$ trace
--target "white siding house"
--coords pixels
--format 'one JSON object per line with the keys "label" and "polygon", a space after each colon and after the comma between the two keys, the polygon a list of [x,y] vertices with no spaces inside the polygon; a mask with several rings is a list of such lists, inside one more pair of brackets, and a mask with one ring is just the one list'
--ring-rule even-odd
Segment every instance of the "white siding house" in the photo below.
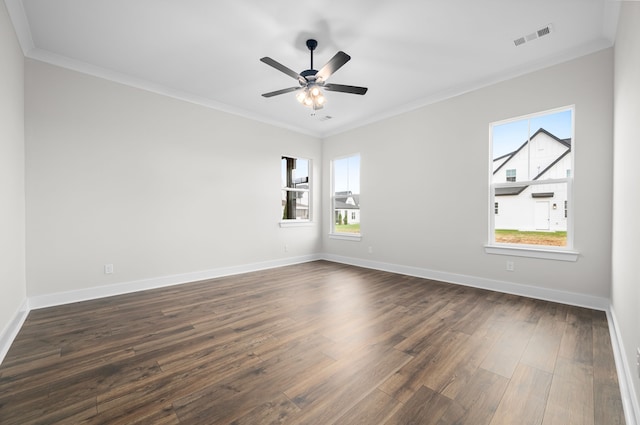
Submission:
{"label": "white siding house", "polygon": [[[496,187],[495,194],[494,216],[496,229],[512,229],[524,231],[567,231],[568,204],[566,183],[532,184],[524,184],[507,187]],[[571,173],[571,139],[561,139],[541,128],[515,151],[494,159],[493,183],[512,183],[567,178]]]}
{"label": "white siding house", "polygon": [[338,223],[339,220],[343,225],[345,216],[348,224],[360,224],[359,194],[354,194],[350,191],[335,192],[334,217],[334,223]]}

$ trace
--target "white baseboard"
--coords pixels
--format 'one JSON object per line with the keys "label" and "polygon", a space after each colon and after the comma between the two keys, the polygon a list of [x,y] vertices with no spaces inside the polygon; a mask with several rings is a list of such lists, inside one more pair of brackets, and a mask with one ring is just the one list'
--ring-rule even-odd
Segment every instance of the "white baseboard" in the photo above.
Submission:
{"label": "white baseboard", "polygon": [[640,420],[640,408],[636,390],[633,384],[633,375],[635,368],[629,364],[620,330],[614,309],[612,305],[607,313],[608,317],[609,329],[617,372],[625,417],[626,425],[638,425],[638,420]]}
{"label": "white baseboard", "polygon": [[322,259],[318,254],[281,259],[236,266],[226,267],[202,271],[159,277],[95,287],[71,291],[34,296],[29,299],[29,305],[31,309],[37,309],[118,295],[152,289],[233,275],[263,270],[307,262]]}
{"label": "white baseboard", "polygon": [[25,299],[10,322],[5,328],[0,335],[0,364],[2,363],[10,347],[24,323],[29,312],[29,304],[28,299]]}
{"label": "white baseboard", "polygon": [[356,258],[339,256],[331,254],[323,254],[322,258],[326,260],[351,265],[412,276],[484,289],[532,298],[604,311],[609,310],[610,300],[606,298],[545,288],[471,276],[444,272],[421,268],[373,261]]}

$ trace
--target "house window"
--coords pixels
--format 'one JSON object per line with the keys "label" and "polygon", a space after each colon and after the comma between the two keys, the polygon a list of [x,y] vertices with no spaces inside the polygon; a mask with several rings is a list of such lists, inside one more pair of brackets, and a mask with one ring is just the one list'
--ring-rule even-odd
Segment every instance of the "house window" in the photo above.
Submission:
{"label": "house window", "polygon": [[301,158],[281,156],[281,207],[281,217],[283,221],[294,220],[310,220],[310,160]]}
{"label": "house window", "polygon": [[[573,175],[573,121],[574,113],[573,106],[494,123],[490,127],[492,153],[490,203],[494,208],[494,214],[490,216],[489,245],[546,248],[557,250],[572,249],[571,216],[568,212],[566,200],[570,201]],[[557,208],[561,201],[565,201],[563,210]],[[500,202],[500,214],[498,214],[498,202]]]}
{"label": "house window", "polygon": [[336,159],[331,162],[331,183],[332,191],[331,214],[332,220],[331,233],[349,236],[360,236],[360,155],[354,155]]}

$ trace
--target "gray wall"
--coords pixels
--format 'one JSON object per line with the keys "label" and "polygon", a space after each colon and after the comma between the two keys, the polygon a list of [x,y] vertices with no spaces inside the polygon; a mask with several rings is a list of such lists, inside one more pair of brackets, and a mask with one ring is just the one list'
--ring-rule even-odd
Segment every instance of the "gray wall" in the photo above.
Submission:
{"label": "gray wall", "polygon": [[5,2],[0,2],[0,337],[4,336],[26,298],[25,263],[25,225],[24,140],[24,59],[5,6]]}
{"label": "gray wall", "polygon": [[640,383],[635,366],[636,358],[636,347],[640,347],[640,266],[638,254],[640,250],[640,168],[638,164],[640,157],[640,26],[640,2],[622,2],[615,48],[615,84],[614,97],[615,101],[614,140],[614,176],[612,272],[612,310],[617,322],[620,339],[627,363],[630,367],[628,379],[633,386],[635,394],[636,411],[640,412],[638,408],[640,404]]}
{"label": "gray wall", "polygon": [[[457,275],[500,281],[608,298],[610,294],[611,255],[612,121],[613,49],[609,49],[475,91],[345,133],[328,138],[323,145],[324,170],[328,170],[330,159],[357,152],[361,153],[361,243],[328,238],[329,222],[325,219],[324,252],[373,262],[389,263]],[[581,253],[577,262],[568,262],[485,254],[484,247],[488,240],[489,126],[491,122],[575,104],[575,158],[574,177],[575,231],[574,246]],[[515,262],[515,272],[505,271],[507,259]],[[324,176],[325,185],[329,188],[329,173]],[[330,195],[326,192],[324,202],[328,205]]]}
{"label": "gray wall", "polygon": [[[313,201],[313,215],[320,217],[320,182],[321,142],[317,139],[204,107],[28,59],[26,65],[26,106],[27,276],[29,296],[33,296],[277,260],[318,253],[321,247],[320,226],[285,228],[278,226],[281,215],[280,173],[282,155],[304,157],[313,160],[316,197]],[[104,274],[104,264],[114,264],[114,274]]]}

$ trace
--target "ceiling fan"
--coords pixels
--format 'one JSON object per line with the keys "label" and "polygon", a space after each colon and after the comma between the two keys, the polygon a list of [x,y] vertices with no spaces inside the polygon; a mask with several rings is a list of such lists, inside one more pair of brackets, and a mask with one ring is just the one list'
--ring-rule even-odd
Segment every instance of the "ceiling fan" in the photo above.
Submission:
{"label": "ceiling fan", "polygon": [[322,93],[321,88],[331,91],[363,95],[369,90],[365,87],[326,83],[327,79],[347,62],[352,58],[341,50],[337,53],[318,71],[313,68],[313,52],[319,43],[314,39],[309,39],[305,42],[310,52],[310,69],[305,70],[298,74],[294,71],[269,57],[264,57],[259,60],[290,76],[298,81],[300,87],[292,87],[262,94],[262,96],[267,98],[296,91],[300,91],[296,96],[297,100],[305,106],[312,108],[314,110],[321,109],[325,103],[325,99]]}

